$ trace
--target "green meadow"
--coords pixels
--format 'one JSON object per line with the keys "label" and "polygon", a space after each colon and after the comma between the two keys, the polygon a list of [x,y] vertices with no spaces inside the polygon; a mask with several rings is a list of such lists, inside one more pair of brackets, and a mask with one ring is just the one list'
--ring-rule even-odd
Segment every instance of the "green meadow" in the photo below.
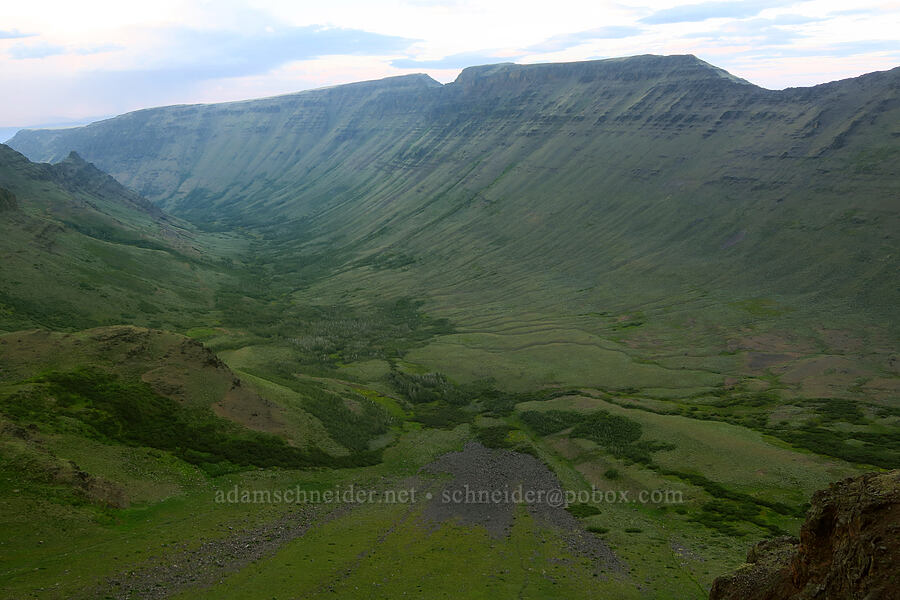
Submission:
{"label": "green meadow", "polygon": [[[811,493],[847,476],[900,466],[897,339],[897,174],[895,70],[813,88],[773,92],[742,82],[694,57],[648,57],[566,64],[467,68],[453,85],[413,76],[225,105],[166,107],[122,115],[85,128],[20,132],[0,154],[0,597],[12,599],[177,598],[706,598],[713,579],[743,563],[749,546],[766,537],[798,533]],[[436,500],[445,486],[502,481],[508,465],[526,466],[533,482],[551,482],[573,500],[552,510],[520,503],[501,515],[483,507],[452,514]],[[331,490],[351,486],[375,492],[416,488],[419,501],[396,503],[216,502],[228,491]],[[459,459],[458,474],[432,468]]]}

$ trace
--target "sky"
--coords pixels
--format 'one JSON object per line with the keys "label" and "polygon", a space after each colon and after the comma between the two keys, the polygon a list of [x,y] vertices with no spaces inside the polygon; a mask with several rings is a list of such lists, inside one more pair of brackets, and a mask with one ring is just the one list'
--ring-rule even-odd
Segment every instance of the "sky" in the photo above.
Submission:
{"label": "sky", "polygon": [[751,82],[772,89],[816,84],[900,66],[900,1],[764,0],[703,1],[505,0],[252,0],[56,1],[32,0],[0,4],[0,135],[17,127],[76,124],[151,106],[246,99],[409,73],[425,73],[444,83],[452,81],[465,66],[503,62],[533,63],[587,60],[643,54],[692,54]]}

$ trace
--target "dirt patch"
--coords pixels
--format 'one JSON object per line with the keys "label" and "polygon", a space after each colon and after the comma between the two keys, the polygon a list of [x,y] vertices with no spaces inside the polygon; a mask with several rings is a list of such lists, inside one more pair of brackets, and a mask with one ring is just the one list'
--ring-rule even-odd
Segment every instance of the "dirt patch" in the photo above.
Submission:
{"label": "dirt patch", "polygon": [[596,572],[625,572],[625,565],[600,538],[586,531],[580,522],[565,509],[565,494],[557,477],[541,462],[533,456],[506,450],[490,449],[471,441],[460,451],[443,455],[422,469],[424,473],[451,476],[433,496],[425,507],[424,518],[433,522],[457,521],[463,524],[483,526],[492,537],[499,538],[509,535],[517,505],[523,504],[537,521],[558,530],[573,552],[591,559]]}
{"label": "dirt patch", "polygon": [[282,418],[282,409],[270,401],[249,390],[239,387],[232,387],[219,402],[212,405],[212,409],[217,415],[254,430],[284,436],[289,443],[293,441],[287,427]]}
{"label": "dirt patch", "polygon": [[727,239],[721,244],[720,249],[727,249],[739,243],[745,239],[747,232],[742,230],[734,234]]}
{"label": "dirt patch", "polygon": [[854,362],[841,356],[823,356],[796,362],[791,368],[785,370],[781,380],[787,383],[799,383],[808,378],[826,375],[836,375],[844,377],[856,377],[866,374]]}
{"label": "dirt patch", "polygon": [[670,547],[675,554],[679,557],[679,564],[683,567],[687,565],[690,561],[701,562],[705,562],[705,559],[701,556],[679,541],[673,539],[670,543]]}

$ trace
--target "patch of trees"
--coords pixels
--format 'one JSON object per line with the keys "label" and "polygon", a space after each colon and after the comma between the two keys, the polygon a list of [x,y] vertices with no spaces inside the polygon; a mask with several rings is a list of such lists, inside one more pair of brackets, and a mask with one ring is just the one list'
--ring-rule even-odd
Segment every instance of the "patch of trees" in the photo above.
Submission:
{"label": "patch of trees", "polygon": [[464,410],[460,407],[440,403],[418,404],[414,410],[412,420],[421,423],[427,427],[446,429],[451,429],[463,423],[471,423],[474,419],[475,413]]}
{"label": "patch of trees", "polygon": [[296,382],[292,387],[302,395],[304,408],[322,422],[330,437],[343,446],[354,452],[365,452],[371,439],[387,432],[394,418],[371,400],[361,395],[354,394],[348,399],[355,404],[356,411],[349,409],[342,396],[312,384],[303,384]]}
{"label": "patch of trees", "polygon": [[410,402],[414,404],[420,404],[438,402],[454,406],[463,406],[469,404],[473,398],[470,391],[464,389],[450,381],[446,376],[441,373],[411,374],[392,369],[389,375],[389,380],[393,387],[399,392]]}
{"label": "patch of trees", "polygon": [[50,371],[30,380],[36,387],[29,392],[4,398],[0,403],[0,411],[19,422],[27,421],[46,424],[55,429],[72,429],[72,422],[79,424],[79,433],[103,442],[148,447],[169,451],[187,462],[197,465],[212,474],[254,467],[281,467],[288,468],[361,466],[379,463],[380,453],[362,451],[347,457],[332,457],[317,449],[306,450],[290,446],[278,436],[248,430],[214,415],[208,410],[190,409],[171,399],[157,394],[145,382],[129,382],[98,369],[84,368],[67,372]]}
{"label": "patch of trees", "polygon": [[611,454],[625,460],[647,464],[651,463],[652,453],[660,451],[674,449],[673,445],[649,440],[639,441],[642,435],[642,428],[640,423],[619,415],[613,415],[605,411],[599,411],[588,414],[569,411],[551,410],[549,411],[525,411],[520,416],[523,422],[539,435],[547,435],[571,428],[569,437],[585,439],[595,442]]}

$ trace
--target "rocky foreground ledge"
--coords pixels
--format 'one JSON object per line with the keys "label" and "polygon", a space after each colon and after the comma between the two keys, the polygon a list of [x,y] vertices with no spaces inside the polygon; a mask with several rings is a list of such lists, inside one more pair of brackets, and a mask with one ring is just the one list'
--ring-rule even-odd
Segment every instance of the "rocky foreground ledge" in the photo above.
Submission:
{"label": "rocky foreground ledge", "polygon": [[747,562],[734,573],[715,579],[710,594],[710,600],[889,600],[900,599],[900,469],[883,473],[871,473],[837,482],[814,494],[806,521],[801,528],[800,539],[785,537],[759,542],[748,553]]}

